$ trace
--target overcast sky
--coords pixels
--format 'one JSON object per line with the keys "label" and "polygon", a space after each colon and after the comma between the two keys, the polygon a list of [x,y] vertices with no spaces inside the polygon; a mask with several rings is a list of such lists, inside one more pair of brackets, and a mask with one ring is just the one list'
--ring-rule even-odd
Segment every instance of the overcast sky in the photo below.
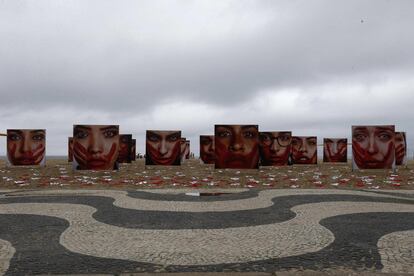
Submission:
{"label": "overcast sky", "polygon": [[[213,124],[234,123],[250,123],[259,125],[260,130],[292,130],[295,135],[316,135],[321,143],[323,137],[350,137],[352,124],[395,124],[397,130],[407,131],[410,149],[414,149],[414,35],[414,1],[383,0],[361,1],[267,0],[253,1],[233,0],[178,1],[168,0],[111,1],[97,0],[0,0],[0,132],[5,132],[7,128],[47,128],[47,155],[65,155],[67,151],[67,137],[72,135],[72,124],[120,124],[121,133],[132,133],[137,140],[137,152],[144,152],[145,129],[183,130],[183,135],[191,140],[193,152],[198,153],[198,135],[213,134]],[[0,156],[5,154],[5,138],[0,138]]]}

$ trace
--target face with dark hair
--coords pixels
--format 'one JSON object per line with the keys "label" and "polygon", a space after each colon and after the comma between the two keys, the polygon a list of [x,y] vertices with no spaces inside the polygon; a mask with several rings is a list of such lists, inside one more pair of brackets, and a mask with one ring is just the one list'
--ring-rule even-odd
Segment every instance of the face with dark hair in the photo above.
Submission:
{"label": "face with dark hair", "polygon": [[45,147],[46,141],[45,137],[46,135],[46,131],[42,129],[8,129],[7,132],[7,149],[8,159],[11,165],[19,166],[24,165],[41,165],[41,164],[45,157],[46,145]]}
{"label": "face with dark hair", "polygon": [[181,131],[169,131],[147,130],[146,145],[146,165],[180,165],[181,149]]}
{"label": "face with dark hair", "polygon": [[293,136],[292,139],[292,155],[293,163],[296,164],[317,164],[317,137],[312,136],[310,137]]}
{"label": "face with dark hair", "polygon": [[214,139],[214,135],[200,135],[200,157],[204,164],[214,164],[215,162],[215,154]]}
{"label": "face with dark hair", "polygon": [[347,162],[347,139],[345,138],[338,139],[334,138],[325,138],[324,141],[324,162]]}
{"label": "face with dark hair", "polygon": [[118,160],[121,163],[130,163],[131,161],[131,153],[132,135],[130,134],[121,134],[120,137],[120,144]]}
{"label": "face with dark hair", "polygon": [[116,166],[119,150],[119,125],[74,125],[73,141],[73,148],[74,160],[78,164],[75,169],[86,170],[113,170]]}
{"label": "face with dark hair", "polygon": [[292,140],[291,132],[260,132],[259,136],[260,146],[260,150],[261,166],[277,166],[288,165],[288,161],[291,148],[291,138]]}
{"label": "face with dark hair", "polygon": [[359,169],[391,169],[393,165],[395,157],[395,137],[394,126],[352,126],[352,142],[353,158],[356,165]]}
{"label": "face with dark hair", "polygon": [[215,125],[215,156],[216,154],[215,167],[218,168],[252,169],[258,168],[259,154],[258,125]]}
{"label": "face with dark hair", "polygon": [[396,165],[403,165],[404,159],[406,155],[406,136],[405,132],[396,132],[395,135],[395,143]]}

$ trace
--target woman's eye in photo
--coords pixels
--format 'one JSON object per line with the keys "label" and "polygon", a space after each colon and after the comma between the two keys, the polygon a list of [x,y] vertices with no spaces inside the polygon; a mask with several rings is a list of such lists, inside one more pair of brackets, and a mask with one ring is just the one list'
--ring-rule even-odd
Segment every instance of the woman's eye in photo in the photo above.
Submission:
{"label": "woman's eye in photo", "polygon": [[109,138],[111,138],[117,135],[117,132],[113,130],[108,130],[104,132],[104,137]]}
{"label": "woman's eye in photo", "polygon": [[382,141],[389,141],[392,137],[390,134],[386,133],[382,133],[379,135],[379,139]]}
{"label": "woman's eye in photo", "polygon": [[364,134],[355,134],[354,136],[354,140],[355,138],[356,140],[361,142],[362,141],[366,139],[368,137]]}
{"label": "woman's eye in photo", "polygon": [[23,138],[19,135],[15,134],[11,134],[10,136],[9,134],[9,139],[13,141],[17,141],[22,139]]}
{"label": "woman's eye in photo", "polygon": [[227,137],[231,136],[231,133],[228,131],[222,131],[218,132],[217,136],[220,137]]}
{"label": "woman's eye in photo", "polygon": [[243,136],[246,138],[251,138],[256,137],[255,133],[251,131],[245,131]]}
{"label": "woman's eye in photo", "polygon": [[288,136],[279,136],[279,139],[282,141],[289,141],[290,137]]}
{"label": "woman's eye in photo", "polygon": [[156,136],[154,135],[150,135],[147,137],[149,141],[155,142],[159,141],[159,138]]}
{"label": "woman's eye in photo", "polygon": [[46,137],[42,134],[36,134],[38,135],[34,135],[32,138],[32,140],[39,141],[45,140],[43,139]]}
{"label": "woman's eye in photo", "polygon": [[75,133],[75,137],[79,139],[82,139],[88,137],[88,133],[84,131],[79,131]]}
{"label": "woman's eye in photo", "polygon": [[[178,140],[179,138],[179,136],[177,135],[172,135],[174,136],[170,136],[168,139],[169,142],[174,142]],[[185,143],[184,141],[183,143]]]}
{"label": "woman's eye in photo", "polygon": [[265,135],[264,135],[260,137],[261,140],[266,142],[270,140],[270,137]]}

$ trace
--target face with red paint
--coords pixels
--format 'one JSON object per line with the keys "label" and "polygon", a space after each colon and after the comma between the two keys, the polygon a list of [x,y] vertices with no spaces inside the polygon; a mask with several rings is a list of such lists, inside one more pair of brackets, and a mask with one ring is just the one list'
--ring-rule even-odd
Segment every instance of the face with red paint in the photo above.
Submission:
{"label": "face with red paint", "polygon": [[288,160],[291,148],[291,141],[292,139],[291,132],[260,132],[259,136],[260,146],[260,162],[262,166],[277,166],[288,165]]}
{"label": "face with red paint", "polygon": [[120,137],[119,153],[118,160],[119,163],[130,163],[131,161],[131,151],[132,135],[130,134],[121,134]]}
{"label": "face with red paint", "polygon": [[117,161],[119,150],[119,125],[74,125],[73,141],[74,166],[76,169],[83,170],[110,170],[117,169]]}
{"label": "face with red paint", "polygon": [[214,136],[212,135],[200,135],[200,157],[204,164],[214,164],[215,162],[215,153],[214,140]]}
{"label": "face with red paint", "polygon": [[68,161],[71,162],[73,161],[73,139],[74,138],[70,137],[68,139]]}
{"label": "face with red paint", "polygon": [[405,132],[396,132],[395,135],[395,143],[396,165],[404,165],[404,159],[406,155],[406,136]]}
{"label": "face with red paint", "polygon": [[26,165],[43,165],[45,158],[46,131],[41,129],[11,129],[7,131],[7,147],[8,159],[11,165],[19,166]]}
{"label": "face with red paint", "polygon": [[[146,145],[146,165],[180,165],[181,149],[181,131],[169,131],[147,130]],[[185,145],[185,139],[184,141],[184,147]]]}
{"label": "face with red paint", "polygon": [[185,142],[185,148],[184,155],[185,159],[189,159],[190,157],[190,142],[191,141],[187,140]]}
{"label": "face with red paint", "polygon": [[324,156],[323,158],[324,162],[347,162],[347,139],[345,138],[338,139],[334,138],[325,138],[324,141]]}
{"label": "face with red paint", "polygon": [[312,137],[293,136],[292,139],[291,147],[293,163],[296,164],[317,164],[317,137],[311,136]]}
{"label": "face with red paint", "polygon": [[352,140],[353,160],[358,169],[391,169],[393,165],[395,157],[395,126],[352,126]]}
{"label": "face with red paint", "polygon": [[180,142],[180,152],[181,160],[182,162],[185,158],[186,143],[186,139],[185,137],[181,137]]}
{"label": "face with red paint", "polygon": [[258,169],[259,153],[258,125],[215,125],[215,154],[216,158],[215,163],[215,168],[250,169]]}

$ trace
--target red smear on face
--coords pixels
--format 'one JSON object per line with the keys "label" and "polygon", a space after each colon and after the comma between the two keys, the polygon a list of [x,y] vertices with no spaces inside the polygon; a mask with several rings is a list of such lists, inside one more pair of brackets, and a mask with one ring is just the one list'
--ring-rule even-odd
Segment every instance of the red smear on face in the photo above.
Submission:
{"label": "red smear on face", "polygon": [[308,154],[301,151],[295,150],[293,150],[293,156],[295,165],[296,164],[316,164],[316,158],[317,152],[315,148],[313,155],[309,158]]}
{"label": "red smear on face", "polygon": [[76,160],[81,168],[81,169],[98,170],[104,170],[113,169],[114,163],[116,158],[115,157],[117,146],[115,142],[112,145],[110,150],[108,154],[98,154],[90,152],[85,148],[79,142],[75,141],[74,146],[74,155]]}
{"label": "red smear on face", "polygon": [[[263,146],[262,149],[263,155],[262,153],[262,158],[263,166],[279,166],[288,165],[288,159],[290,151],[291,146],[288,146],[284,148],[281,148],[280,151],[282,150],[284,151],[282,155],[277,155],[277,151],[271,150],[270,146]],[[277,143],[275,140],[273,143]]]}
{"label": "red smear on face", "polygon": [[258,144],[254,145],[250,152],[246,154],[244,153],[236,153],[231,151],[223,144],[219,142],[216,142],[216,167],[219,168],[245,169],[254,169],[258,167],[258,161],[259,157]]}
{"label": "red smear on face", "polygon": [[35,149],[17,154],[17,146],[16,144],[12,144],[9,151],[10,155],[11,163],[14,165],[38,165],[43,160],[45,152],[45,145],[41,142]]}
{"label": "red smear on face", "polygon": [[344,147],[339,147],[339,145],[337,146],[338,148],[336,153],[333,153],[331,147],[331,143],[330,145],[329,143],[325,145],[325,151],[327,162],[346,162],[346,157],[347,159],[346,152],[346,146]]}
{"label": "red smear on face", "polygon": [[169,150],[172,151],[171,157],[166,157],[160,153],[157,149],[152,147],[151,145],[147,143],[148,151],[151,158],[154,163],[154,164],[159,165],[174,165],[174,164],[179,156],[182,156],[180,155],[181,151],[181,148],[180,141],[175,141],[173,148]]}
{"label": "red smear on face", "polygon": [[353,142],[353,152],[354,160],[357,165],[359,169],[391,169],[394,158],[393,159],[394,149],[394,143],[389,141],[386,154],[382,158],[377,158],[380,156],[377,152],[373,154],[370,153],[357,142]]}

